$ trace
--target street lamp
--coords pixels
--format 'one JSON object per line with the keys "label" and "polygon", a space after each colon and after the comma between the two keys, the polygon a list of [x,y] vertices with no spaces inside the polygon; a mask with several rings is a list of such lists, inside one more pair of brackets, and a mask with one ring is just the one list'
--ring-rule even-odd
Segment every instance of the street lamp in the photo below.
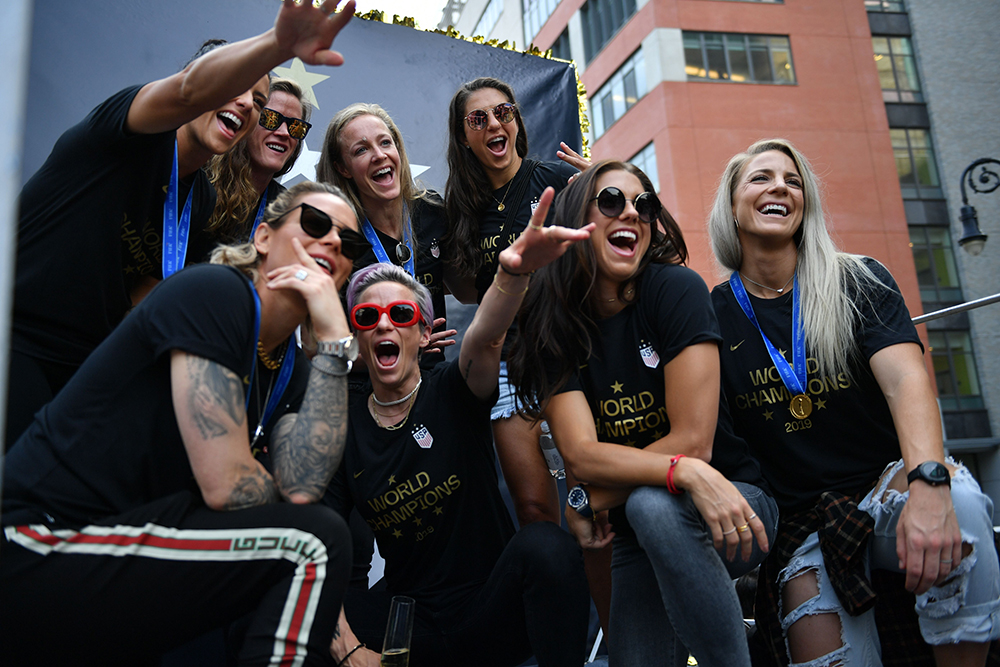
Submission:
{"label": "street lamp", "polygon": [[[961,208],[960,217],[963,227],[962,236],[959,240],[959,245],[965,249],[970,255],[976,256],[981,253],[988,237],[980,230],[975,208],[968,203],[966,191],[966,182],[975,193],[991,193],[1000,187],[1000,175],[986,165],[1000,165],[1000,161],[992,158],[981,158],[970,164],[963,172],[960,183],[963,206]],[[978,174],[975,173],[978,168]]]}

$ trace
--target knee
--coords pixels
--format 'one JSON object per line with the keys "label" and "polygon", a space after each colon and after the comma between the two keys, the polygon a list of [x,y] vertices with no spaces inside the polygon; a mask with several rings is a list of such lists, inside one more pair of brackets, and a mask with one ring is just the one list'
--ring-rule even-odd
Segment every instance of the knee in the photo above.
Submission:
{"label": "knee", "polygon": [[303,555],[307,555],[306,549],[312,547],[311,551],[320,546],[330,567],[339,567],[350,568],[352,549],[351,533],[346,521],[337,513],[326,506],[317,504],[301,505],[285,503],[275,505],[284,516],[279,519],[282,526],[307,534],[310,538],[303,538]]}
{"label": "knee", "polygon": [[655,525],[658,532],[669,534],[669,532],[678,529],[684,521],[688,496],[670,494],[664,487],[639,487],[632,491],[626,503],[626,514],[631,525],[640,531],[643,526]]}
{"label": "knee", "polygon": [[515,499],[515,507],[519,524],[522,527],[541,522],[559,523],[558,509],[544,499],[527,498]]}
{"label": "knee", "polygon": [[791,572],[782,572],[780,622],[787,644],[788,655],[791,667],[833,667],[846,664],[849,648],[844,638],[839,605],[828,603],[820,593],[820,579],[816,568],[809,568]]}
{"label": "knee", "polygon": [[540,577],[551,579],[572,575],[583,577],[583,563],[581,550],[573,538],[556,524],[549,522],[539,522],[521,528],[511,541],[511,547],[516,549],[520,562],[524,563],[525,569]]}

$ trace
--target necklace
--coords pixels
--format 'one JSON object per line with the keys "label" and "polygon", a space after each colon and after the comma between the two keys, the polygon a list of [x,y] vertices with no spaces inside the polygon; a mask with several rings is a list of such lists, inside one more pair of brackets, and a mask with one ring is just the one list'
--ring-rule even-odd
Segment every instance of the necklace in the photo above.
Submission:
{"label": "necklace", "polygon": [[498,205],[497,210],[501,212],[505,210],[504,202],[506,197],[509,193],[514,179],[512,178],[508,185],[506,190],[501,200],[498,201],[491,192],[491,196]]}
{"label": "necklace", "polygon": [[[625,291],[624,296],[626,299],[631,297],[634,292],[634,287],[630,287]],[[611,303],[612,303],[620,300],[617,296],[611,299],[606,300]]]}
{"label": "necklace", "polygon": [[284,358],[284,355],[287,350],[287,345],[283,346],[280,356],[276,359],[271,358],[262,344],[258,339],[257,346],[258,357],[267,369],[273,371],[279,368]]}
{"label": "necklace", "polygon": [[372,399],[374,403],[382,407],[388,407],[400,404],[412,398],[421,385],[422,381],[422,377],[421,377],[412,391],[405,396],[399,399],[384,402],[378,399],[373,390]]}
{"label": "necklace", "polygon": [[794,271],[793,274],[786,282],[781,288],[776,289],[759,283],[749,278],[741,273],[739,275],[746,280],[751,283],[759,287],[781,294],[795,276]]}
{"label": "necklace", "polygon": [[[250,445],[252,451],[257,441],[263,433],[264,413],[265,411],[263,406],[267,404],[270,400],[271,395],[275,378],[275,375],[272,371],[266,395],[262,404],[260,393],[260,378],[259,373],[255,381],[255,391],[257,402],[259,420]],[[266,364],[262,358],[262,362]]]}
{"label": "necklace", "polygon": [[[399,423],[392,425],[384,425],[379,418],[380,414],[375,408],[374,403],[371,407],[371,410],[377,424],[381,428],[388,431],[393,431],[398,430],[403,427],[406,423],[416,399],[412,399],[409,404],[403,418]],[[414,391],[412,395],[414,394],[419,387],[419,383]],[[371,396],[374,400],[374,391]]]}

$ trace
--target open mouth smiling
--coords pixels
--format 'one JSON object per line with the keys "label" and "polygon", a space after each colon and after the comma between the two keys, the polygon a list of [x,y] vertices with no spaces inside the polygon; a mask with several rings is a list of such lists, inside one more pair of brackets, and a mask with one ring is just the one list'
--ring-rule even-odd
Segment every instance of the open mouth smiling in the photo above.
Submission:
{"label": "open mouth smiling", "polygon": [[504,153],[506,148],[507,138],[501,135],[490,139],[486,144],[488,149],[495,154],[500,155]]}
{"label": "open mouth smiling", "polygon": [[322,268],[328,272],[332,276],[333,274],[333,269],[330,263],[325,258],[319,257],[313,257],[314,261]]}
{"label": "open mouth smiling", "polygon": [[392,341],[388,340],[383,340],[376,344],[374,350],[378,365],[383,368],[390,368],[394,366],[398,360],[400,350],[399,345]]}
{"label": "open mouth smiling", "polygon": [[393,168],[388,166],[378,170],[372,174],[372,180],[377,183],[384,184],[391,182],[393,175]]}
{"label": "open mouth smiling", "polygon": [[269,149],[278,153],[282,154],[286,153],[288,149],[286,146],[276,143],[272,143],[268,142],[270,143],[265,143],[265,147]]}
{"label": "open mouth smiling", "polygon": [[768,203],[757,210],[763,215],[784,217],[788,215],[788,207],[782,204]]}
{"label": "open mouth smiling", "polygon": [[217,114],[217,117],[224,126],[234,135],[241,129],[244,121],[237,115],[229,111],[222,111]]}
{"label": "open mouth smiling", "polygon": [[631,254],[635,250],[639,236],[634,231],[627,229],[619,229],[608,236],[608,241],[610,245],[617,250],[622,251],[627,254]]}

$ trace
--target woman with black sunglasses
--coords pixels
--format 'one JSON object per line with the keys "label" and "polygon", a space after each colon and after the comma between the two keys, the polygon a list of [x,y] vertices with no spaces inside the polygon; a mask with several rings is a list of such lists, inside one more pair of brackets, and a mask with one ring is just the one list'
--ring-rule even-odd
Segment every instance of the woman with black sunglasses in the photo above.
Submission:
{"label": "woman with black sunglasses", "polygon": [[388,113],[378,104],[355,103],[337,112],[329,123],[317,169],[317,180],[336,185],[347,193],[358,214],[363,231],[372,249],[354,265],[359,269],[377,262],[392,263],[403,268],[430,291],[436,317],[430,343],[421,356],[421,366],[428,369],[444,359],[443,348],[455,342],[448,339],[457,332],[446,328],[445,285],[445,262],[440,245],[448,226],[443,203],[437,192],[419,188],[414,182],[401,132]]}
{"label": "woman with black sunglasses", "polygon": [[777,523],[777,509],[744,442],[733,435],[724,400],[720,406],[719,333],[706,286],[697,274],[682,265],[688,255],[678,225],[658,201],[652,184],[639,168],[617,161],[603,161],[583,172],[558,198],[554,222],[572,228],[595,225],[589,239],[536,274],[519,317],[519,334],[510,356],[511,377],[530,415],[546,418],[569,471],[582,483],[570,490],[565,517],[583,547],[602,548],[614,539],[609,644],[611,665],[682,665],[690,652],[702,666],[750,666],[741,613],[732,579],[754,569],[763,559]]}
{"label": "woman with black sunglasses", "polygon": [[229,243],[241,243],[252,237],[254,231],[261,221],[266,208],[285,188],[276,179],[291,170],[302,150],[304,140],[312,124],[308,122],[313,108],[305,99],[304,91],[294,80],[274,78],[270,80],[268,105],[262,109],[258,123],[233,149],[212,159],[205,168],[217,193],[217,201],[208,228],[218,241]]}
{"label": "woman with black sunglasses", "polygon": [[[3,557],[0,561],[0,638],[9,664],[34,663],[41,644],[52,664],[134,664],[138,655],[153,657],[222,625],[250,615],[239,664],[287,664],[291,655],[311,665],[327,662],[350,567],[349,535],[343,520],[318,503],[341,459],[347,431],[347,376],[356,348],[338,292],[366,245],[349,204],[332,186],[305,182],[282,194],[268,209],[252,243],[216,248],[210,265],[191,266],[164,280],[103,342],[4,459]],[[308,326],[317,347],[310,361],[296,349],[295,329]],[[66,640],[53,645],[48,639],[53,632]],[[259,457],[266,443],[268,460]]]}
{"label": "woman with black sunglasses", "polygon": [[[538,522],[515,533],[498,488],[489,422],[490,408],[496,398],[501,344],[527,290],[531,272],[564,253],[570,244],[587,239],[591,227],[575,230],[541,226],[553,196],[551,189],[542,196],[533,224],[498,257],[504,270],[496,275],[462,341],[458,359],[421,372],[417,352],[429,343],[433,311],[427,289],[399,267],[379,263],[356,272],[347,290],[350,318],[371,382],[371,391],[351,395],[349,434],[344,460],[324,500],[344,517],[355,506],[374,531],[385,563],[385,592],[351,588],[345,602],[346,621],[341,623],[342,639],[334,645],[334,658],[342,657],[362,642],[376,649],[381,645],[392,595],[409,595],[417,600],[410,665],[518,665],[534,652],[540,666],[580,666],[584,659],[588,605],[581,555],[572,538],[553,523]],[[360,648],[344,664],[349,667],[376,663],[377,655]]]}
{"label": "woman with black sunglasses", "polygon": [[[541,162],[527,158],[528,142],[525,127],[511,86],[496,78],[482,77],[462,85],[452,98],[449,109],[448,177],[445,199],[450,229],[444,241],[445,258],[464,279],[454,286],[453,293],[466,304],[481,300],[498,269],[498,255],[525,229],[544,189],[551,186],[558,194],[577,170],[562,162]],[[513,389],[507,381],[506,354],[504,349],[500,380],[500,396],[492,415],[497,454],[521,526],[540,520],[559,522],[559,506],[557,490],[539,446],[540,426],[531,424],[519,416]]]}

